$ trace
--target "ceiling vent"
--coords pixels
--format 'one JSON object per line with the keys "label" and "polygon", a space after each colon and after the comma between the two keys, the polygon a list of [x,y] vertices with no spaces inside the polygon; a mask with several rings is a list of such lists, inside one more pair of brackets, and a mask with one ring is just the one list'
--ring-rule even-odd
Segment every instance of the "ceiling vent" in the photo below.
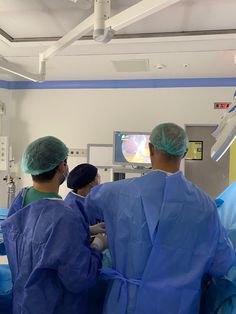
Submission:
{"label": "ceiling vent", "polygon": [[115,68],[116,71],[119,72],[145,72],[149,71],[149,59],[131,59],[129,60],[113,60],[112,63]]}

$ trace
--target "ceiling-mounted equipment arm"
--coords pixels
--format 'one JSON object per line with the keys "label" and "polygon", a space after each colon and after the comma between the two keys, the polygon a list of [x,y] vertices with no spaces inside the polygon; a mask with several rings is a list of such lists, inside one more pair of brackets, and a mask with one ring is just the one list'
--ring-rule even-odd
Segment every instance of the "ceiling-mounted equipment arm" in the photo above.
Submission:
{"label": "ceiling-mounted equipment arm", "polygon": [[[6,71],[27,79],[36,82],[41,82],[45,80],[46,68],[46,61],[53,56],[92,30],[96,23],[95,29],[94,37],[99,41],[106,42],[110,40],[114,31],[118,31],[150,15],[162,10],[175,3],[182,1],[183,0],[143,0],[114,16],[108,19],[100,19],[102,13],[104,18],[104,12],[109,11],[110,2],[106,7],[103,0],[95,0],[97,7],[96,16],[92,14],[77,26],[65,35],[54,44],[43,52],[39,54],[39,74],[34,74],[23,70],[16,65],[5,60],[0,61],[0,68]],[[96,30],[100,29],[101,26],[104,31],[103,35],[96,34]]]}
{"label": "ceiling-mounted equipment arm", "polygon": [[36,82],[41,82],[45,81],[46,71],[46,60],[53,56],[61,50],[65,48],[78,39],[93,29],[94,15],[92,14],[85,20],[64,36],[53,45],[43,52],[39,54],[39,73],[35,74],[22,69],[22,68],[15,64],[10,62],[3,58],[0,58],[0,69],[5,70],[5,71],[16,75],[31,81]]}
{"label": "ceiling-mounted equipment arm", "polygon": [[44,52],[40,53],[40,58],[45,61],[67,47],[80,38],[89,32],[93,29],[94,21],[94,14],[92,14],[73,29],[61,38],[54,44],[46,50]]}
{"label": "ceiling-mounted equipment arm", "polygon": [[234,100],[232,104],[228,110],[221,118],[221,120],[215,131],[211,134],[216,138],[216,143],[212,146],[211,151],[211,158],[216,161],[219,161],[220,159],[230,147],[236,137],[236,91],[234,95]]}
{"label": "ceiling-mounted equipment arm", "polygon": [[106,19],[105,15],[110,15],[110,0],[95,0],[94,4],[95,6],[95,13],[91,15],[77,26],[65,35],[40,55],[41,60],[47,60],[58,52],[65,48],[80,38],[84,35],[89,32],[94,28],[94,35],[98,41],[99,35],[104,35],[104,31],[108,30],[112,32],[120,30],[127,26],[163,9],[175,3],[182,1],[183,0],[144,0],[132,6],[118,14],[110,18]]}
{"label": "ceiling-mounted equipment arm", "polygon": [[0,69],[10,73],[21,77],[34,82],[41,82],[45,81],[46,70],[46,66],[45,61],[40,62],[39,69],[39,73],[37,74],[32,73],[25,70],[24,70],[17,65],[8,61],[2,57],[0,59]]}
{"label": "ceiling-mounted equipment arm", "polygon": [[94,24],[93,39],[98,42],[105,43],[109,42],[112,39],[114,32],[111,28],[111,27],[106,28],[105,25],[105,21],[109,19],[110,18],[111,8],[111,0],[94,0],[94,18],[95,16]]}

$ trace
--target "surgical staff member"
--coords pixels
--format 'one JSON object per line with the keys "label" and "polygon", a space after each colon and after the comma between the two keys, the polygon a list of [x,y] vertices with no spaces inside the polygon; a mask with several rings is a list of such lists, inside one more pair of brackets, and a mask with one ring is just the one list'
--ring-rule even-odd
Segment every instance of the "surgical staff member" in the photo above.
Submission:
{"label": "surgical staff member", "polygon": [[[65,203],[69,206],[80,211],[84,216],[87,221],[88,221],[87,215],[84,208],[86,195],[87,196],[92,188],[100,184],[100,176],[96,167],[88,163],[84,163],[78,165],[70,171],[67,180],[67,187],[71,189],[71,190],[67,195],[65,199]],[[92,235],[99,233],[105,233],[105,228],[104,223],[99,223],[102,219],[95,220],[88,222],[91,226],[90,227],[90,231]]]}
{"label": "surgical staff member", "polygon": [[9,217],[1,224],[8,258],[13,280],[13,314],[40,314],[44,313],[51,314],[75,314],[87,312],[87,290],[95,281],[98,274],[98,270],[101,266],[101,252],[107,244],[103,239],[96,238],[92,247],[90,247],[88,226],[82,214],[76,212],[65,204],[59,195],[59,187],[66,178],[68,171],[67,161],[68,149],[62,141],[52,136],[45,136],[30,143],[24,152],[22,160],[22,170],[32,175],[33,186],[25,189],[18,194],[9,211]]}
{"label": "surgical staff member", "polygon": [[[105,233],[105,226],[103,222],[98,223],[102,219],[95,219],[91,222],[88,221],[88,218],[84,208],[86,195],[87,196],[92,188],[100,184],[100,176],[97,168],[91,164],[87,163],[83,163],[78,165],[70,171],[67,180],[67,185],[71,190],[68,194],[65,199],[65,203],[69,206],[75,209],[75,211],[80,211],[84,215],[85,219],[90,224],[90,231],[91,235],[95,235],[99,233]],[[98,279],[97,283],[89,290],[89,297],[88,314],[98,314],[102,313],[103,306],[107,288],[107,283],[103,280]],[[110,265],[110,254],[108,250],[103,251],[103,267],[109,265]]]}
{"label": "surgical staff member", "polygon": [[112,258],[112,269],[103,270],[104,278],[109,279],[110,283],[103,314],[141,314],[145,313],[152,314],[195,314],[199,313],[201,282],[204,275],[208,274],[214,277],[224,275],[233,264],[235,257],[233,249],[224,229],[220,223],[215,204],[208,195],[191,182],[187,180],[179,169],[181,160],[185,155],[188,148],[188,139],[184,130],[176,124],[170,123],[164,123],[155,127],[151,133],[149,147],[152,166],[152,171],[141,177],[104,184],[99,189],[95,188],[89,193],[87,205],[89,210],[90,205],[104,216],[110,251]]}

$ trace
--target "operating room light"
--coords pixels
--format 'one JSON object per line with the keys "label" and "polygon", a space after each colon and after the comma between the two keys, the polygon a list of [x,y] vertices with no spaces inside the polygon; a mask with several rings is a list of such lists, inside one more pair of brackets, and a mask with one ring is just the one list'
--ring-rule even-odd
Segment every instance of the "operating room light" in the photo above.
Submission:
{"label": "operating room light", "polygon": [[220,159],[226,152],[234,141],[236,137],[236,93],[235,91],[234,97],[234,101],[230,108],[228,110],[223,116],[221,120],[221,121],[216,129],[212,134],[216,139],[216,143],[212,146],[211,151],[211,158],[216,161],[219,161]]}
{"label": "operating room light", "polygon": [[211,153],[211,156],[213,160],[218,161],[220,160],[229,148],[234,141],[236,137],[236,135],[232,136],[234,137],[228,138],[227,138],[224,145],[222,145],[222,149],[218,150],[214,149],[216,150],[213,149]]}

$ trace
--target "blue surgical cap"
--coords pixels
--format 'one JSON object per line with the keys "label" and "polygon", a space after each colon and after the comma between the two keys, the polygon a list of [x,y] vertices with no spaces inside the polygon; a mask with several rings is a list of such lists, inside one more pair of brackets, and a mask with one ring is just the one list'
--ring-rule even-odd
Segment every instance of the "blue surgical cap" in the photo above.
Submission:
{"label": "blue surgical cap", "polygon": [[86,163],[76,166],[71,172],[70,171],[67,181],[67,187],[74,190],[82,188],[93,181],[95,178],[97,174],[98,170],[96,167],[90,164]]}
{"label": "blue surgical cap", "polygon": [[60,140],[55,137],[51,136],[46,136],[38,139],[29,144],[23,153],[21,165],[23,171],[32,175],[38,175],[49,171],[53,169],[58,166],[61,162],[67,158],[68,154],[68,149],[64,143]]}
{"label": "blue surgical cap", "polygon": [[152,132],[150,136],[150,141],[152,145],[153,145],[155,150],[160,150],[172,155],[180,157],[183,157],[186,152],[188,148],[188,138],[184,129],[177,125],[173,123],[164,123],[155,127],[152,131]]}

